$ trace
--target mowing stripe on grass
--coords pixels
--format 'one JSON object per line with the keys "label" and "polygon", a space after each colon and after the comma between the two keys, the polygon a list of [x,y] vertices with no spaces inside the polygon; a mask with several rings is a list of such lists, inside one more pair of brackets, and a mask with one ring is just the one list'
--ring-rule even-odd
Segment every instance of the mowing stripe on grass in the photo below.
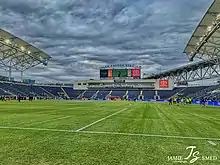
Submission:
{"label": "mowing stripe on grass", "polygon": [[[109,135],[129,136],[138,137],[147,137],[164,138],[179,139],[183,139],[200,140],[218,141],[220,141],[220,138],[216,138],[200,137],[189,137],[179,136],[165,135],[147,134],[140,134],[128,133],[110,132],[104,132],[86,131],[79,131],[67,130],[57,129],[39,128],[32,128],[14,127],[0,126],[0,129],[4,129],[19,130],[27,130],[40,131],[57,132],[75,133],[82,134],[90,134]],[[212,143],[214,143],[213,141]]]}
{"label": "mowing stripe on grass", "polygon": [[72,117],[70,116],[65,116],[63,117],[55,118],[42,121],[40,121],[32,123],[30,123],[35,125],[36,124],[43,124],[44,123],[56,121],[68,118]]}
{"label": "mowing stripe on grass", "polygon": [[[46,120],[33,122],[31,123],[32,122],[27,122],[30,123],[31,125],[42,124],[44,123],[56,121],[68,118],[72,117],[70,116],[63,116],[65,117],[54,118]],[[16,127],[23,124],[27,124],[24,122],[20,122],[22,123],[18,123],[17,122]]]}
{"label": "mowing stripe on grass", "polygon": [[75,130],[76,132],[81,131],[87,128],[92,126],[93,125],[98,123],[109,118],[118,114],[128,109],[129,108],[125,108],[121,110],[110,115],[96,121],[83,127],[79,129]]}

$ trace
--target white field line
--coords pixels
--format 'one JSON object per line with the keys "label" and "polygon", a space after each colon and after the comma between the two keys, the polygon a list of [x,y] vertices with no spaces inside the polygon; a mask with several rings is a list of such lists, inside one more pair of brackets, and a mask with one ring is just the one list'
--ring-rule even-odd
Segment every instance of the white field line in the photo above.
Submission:
{"label": "white field line", "polygon": [[109,118],[118,114],[128,109],[129,108],[125,108],[121,110],[110,115],[100,119],[96,121],[81,128],[76,130],[76,132],[81,131],[87,128],[92,126],[93,125],[98,123]]}
{"label": "white field line", "polygon": [[220,138],[216,138],[200,137],[193,137],[177,136],[167,135],[151,134],[141,134],[127,133],[111,132],[103,132],[87,131],[78,131],[81,133],[96,134],[112,135],[117,135],[132,136],[147,137],[152,137],[165,138],[180,139],[184,139],[199,140],[205,140],[220,141]]}
{"label": "white field line", "polygon": [[217,144],[211,141],[208,141],[208,143],[215,146],[216,144],[217,146]]}
{"label": "white field line", "polygon": [[88,134],[111,135],[125,136],[142,137],[151,137],[164,138],[179,139],[183,139],[200,140],[218,141],[220,141],[220,138],[216,138],[202,137],[190,137],[178,136],[166,135],[148,134],[140,134],[128,133],[110,132],[103,132],[85,131],[79,131],[67,130],[57,129],[39,128],[30,128],[18,127],[14,127],[0,126],[0,129],[18,130],[27,130],[40,131],[57,132],[75,133]]}
{"label": "white field line", "polygon": [[71,130],[67,130],[57,129],[43,128],[38,128],[24,127],[14,127],[4,126],[0,126],[0,129],[5,129],[20,130],[26,130],[41,131],[56,132],[74,132]]}

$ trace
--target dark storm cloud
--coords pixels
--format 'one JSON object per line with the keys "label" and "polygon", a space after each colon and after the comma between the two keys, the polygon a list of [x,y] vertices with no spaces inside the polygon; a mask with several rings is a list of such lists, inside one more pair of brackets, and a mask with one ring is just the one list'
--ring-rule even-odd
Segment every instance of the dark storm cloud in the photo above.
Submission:
{"label": "dark storm cloud", "polygon": [[[38,47],[52,56],[52,59],[47,66],[38,66],[25,72],[26,77],[33,78],[39,81],[70,81],[78,79],[98,78],[99,74],[98,69],[100,66],[108,64],[125,63],[143,65],[144,71],[148,73],[157,72],[162,68],[165,70],[182,65],[187,63],[187,58],[182,52],[184,47],[205,11],[210,5],[210,0],[198,0],[200,1],[184,0],[180,1],[176,0],[97,0],[90,1],[82,0],[4,0],[0,0],[0,23],[1,27],[24,39]],[[19,76],[15,73],[14,76]]]}

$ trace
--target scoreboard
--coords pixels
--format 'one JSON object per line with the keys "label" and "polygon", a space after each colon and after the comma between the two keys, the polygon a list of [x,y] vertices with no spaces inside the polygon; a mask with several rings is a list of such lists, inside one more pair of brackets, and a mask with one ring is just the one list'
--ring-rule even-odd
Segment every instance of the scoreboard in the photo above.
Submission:
{"label": "scoreboard", "polygon": [[141,68],[131,68],[127,69],[100,69],[100,78],[103,79],[113,79],[118,78],[133,79],[140,79],[141,77]]}

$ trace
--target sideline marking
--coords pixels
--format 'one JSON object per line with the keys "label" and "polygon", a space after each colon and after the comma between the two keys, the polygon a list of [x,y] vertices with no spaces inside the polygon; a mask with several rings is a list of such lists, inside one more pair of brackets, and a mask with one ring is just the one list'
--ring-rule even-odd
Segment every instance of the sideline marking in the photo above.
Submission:
{"label": "sideline marking", "polygon": [[6,129],[23,130],[27,130],[40,131],[57,132],[75,133],[82,134],[92,134],[109,135],[114,135],[129,136],[146,137],[153,137],[164,138],[183,139],[200,140],[218,141],[220,141],[220,138],[216,138],[198,137],[190,137],[178,136],[166,135],[148,134],[140,134],[128,133],[110,132],[104,132],[86,131],[79,131],[67,130],[57,129],[39,128],[32,128],[14,127],[0,126],[0,129]]}
{"label": "sideline marking", "polygon": [[123,109],[108,116],[98,120],[94,122],[83,127],[74,131],[78,132],[81,131],[87,128],[92,126],[93,125],[98,123],[109,118],[118,114],[128,109],[129,108],[125,108]]}
{"label": "sideline marking", "polygon": [[0,126],[0,129],[7,129],[22,130],[27,130],[42,131],[57,132],[74,132],[70,130],[55,129],[50,128],[52,129],[49,128],[36,128],[32,127],[34,128],[28,127],[14,127],[4,126]]}

